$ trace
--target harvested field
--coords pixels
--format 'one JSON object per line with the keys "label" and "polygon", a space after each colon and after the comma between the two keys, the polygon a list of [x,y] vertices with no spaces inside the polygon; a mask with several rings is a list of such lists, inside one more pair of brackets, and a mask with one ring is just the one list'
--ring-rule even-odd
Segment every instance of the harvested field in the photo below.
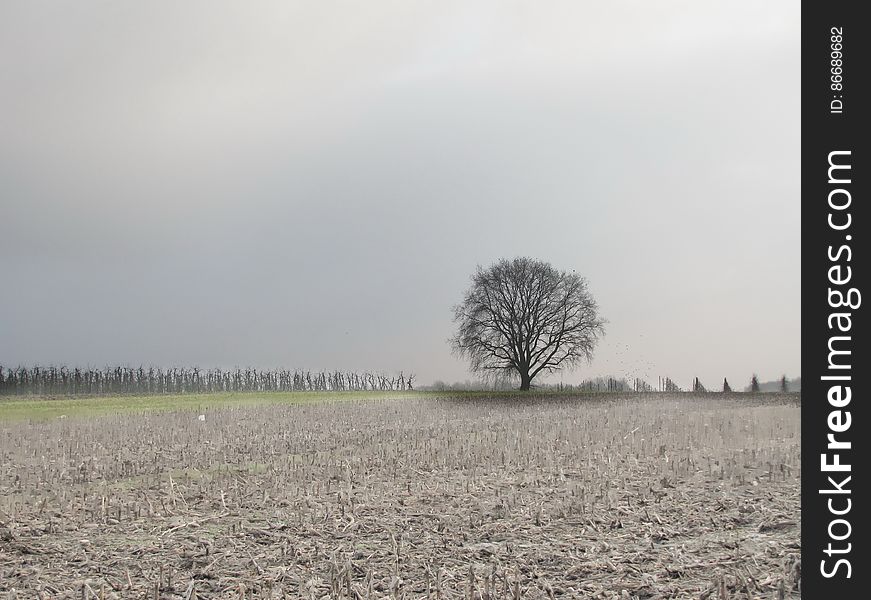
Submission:
{"label": "harvested field", "polygon": [[796,395],[613,396],[469,397],[419,394],[400,399],[213,407],[169,412],[125,413],[0,422],[0,591],[10,598],[602,598],[798,598],[797,579],[800,569],[800,412]]}

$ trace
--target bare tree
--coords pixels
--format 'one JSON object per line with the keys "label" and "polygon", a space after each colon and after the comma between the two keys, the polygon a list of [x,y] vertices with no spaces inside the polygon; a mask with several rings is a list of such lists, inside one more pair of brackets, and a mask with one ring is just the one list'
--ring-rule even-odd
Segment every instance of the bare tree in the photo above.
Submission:
{"label": "bare tree", "polygon": [[459,305],[454,307],[454,320],[458,327],[456,335],[450,340],[453,350],[460,356],[469,360],[471,371],[491,376],[508,375],[520,378],[520,390],[528,390],[533,379],[541,372],[554,372],[591,358],[596,344],[604,332],[605,320],[599,316],[597,304],[588,290],[586,280],[574,272],[559,271],[548,263],[528,258],[516,258],[512,260],[503,259],[485,269],[479,266],[472,278],[472,285]]}

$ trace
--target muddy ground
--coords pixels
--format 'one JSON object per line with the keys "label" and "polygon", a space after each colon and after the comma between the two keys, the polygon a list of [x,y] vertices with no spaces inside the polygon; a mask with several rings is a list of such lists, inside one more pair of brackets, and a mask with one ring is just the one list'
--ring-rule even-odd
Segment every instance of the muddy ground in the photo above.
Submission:
{"label": "muddy ground", "polygon": [[264,406],[0,423],[0,591],[10,598],[625,598],[797,598],[800,569],[800,419],[795,397],[752,397],[744,394],[629,398],[460,399],[423,396],[417,399]]}

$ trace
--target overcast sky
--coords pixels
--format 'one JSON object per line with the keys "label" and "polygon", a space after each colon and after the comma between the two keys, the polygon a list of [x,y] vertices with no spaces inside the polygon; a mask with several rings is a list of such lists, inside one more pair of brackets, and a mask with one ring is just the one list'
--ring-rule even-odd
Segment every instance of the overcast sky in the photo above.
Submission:
{"label": "overcast sky", "polygon": [[451,314],[477,265],[523,254],[584,274],[610,325],[592,363],[562,377],[566,383],[594,375],[669,376],[687,387],[696,375],[709,387],[746,384],[754,370],[764,379],[800,375],[800,16],[798,2],[553,1],[187,2],[9,1],[0,3],[0,364],[249,366],[414,371],[422,383],[467,379],[466,365],[450,354]]}

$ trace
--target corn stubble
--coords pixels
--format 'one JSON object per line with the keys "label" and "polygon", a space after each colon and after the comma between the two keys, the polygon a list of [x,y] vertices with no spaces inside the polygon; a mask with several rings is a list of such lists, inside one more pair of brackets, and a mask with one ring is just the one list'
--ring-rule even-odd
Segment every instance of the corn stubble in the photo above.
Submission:
{"label": "corn stubble", "polygon": [[597,598],[797,598],[800,572],[800,417],[794,398],[656,395],[615,399],[534,397],[521,400],[436,398],[228,408],[206,412],[204,421],[193,412],[60,419],[39,423],[0,423],[0,591],[8,598],[419,598],[472,599]]}

